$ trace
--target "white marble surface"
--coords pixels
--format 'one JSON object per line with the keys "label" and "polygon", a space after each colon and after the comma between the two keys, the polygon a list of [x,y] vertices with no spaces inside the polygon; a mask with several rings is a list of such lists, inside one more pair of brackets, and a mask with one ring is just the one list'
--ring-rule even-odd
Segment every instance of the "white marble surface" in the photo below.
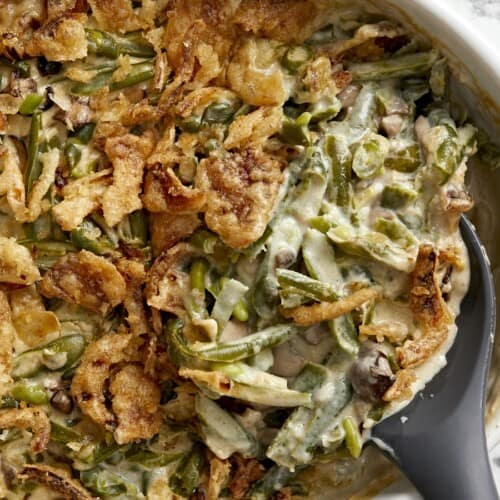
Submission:
{"label": "white marble surface", "polygon": [[477,32],[478,36],[483,38],[490,46],[497,50],[498,59],[500,64],[500,0],[436,0],[454,11],[465,18]]}

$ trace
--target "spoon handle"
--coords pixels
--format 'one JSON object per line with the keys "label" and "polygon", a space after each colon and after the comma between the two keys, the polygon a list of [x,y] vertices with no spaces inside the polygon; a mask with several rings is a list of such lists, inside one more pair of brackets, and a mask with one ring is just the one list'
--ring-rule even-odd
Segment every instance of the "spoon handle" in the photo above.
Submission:
{"label": "spoon handle", "polygon": [[498,496],[487,451],[487,445],[482,422],[478,419],[469,420],[465,429],[462,421],[459,426],[453,426],[453,418],[443,422],[443,426],[431,433],[426,433],[408,436],[399,441],[392,457],[400,466],[425,500],[498,500]]}

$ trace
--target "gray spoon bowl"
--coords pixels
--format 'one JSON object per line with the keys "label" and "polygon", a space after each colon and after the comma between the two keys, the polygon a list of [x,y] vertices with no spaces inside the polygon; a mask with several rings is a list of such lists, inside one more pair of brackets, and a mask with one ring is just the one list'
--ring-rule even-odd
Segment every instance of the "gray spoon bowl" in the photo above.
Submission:
{"label": "gray spoon bowl", "polygon": [[377,444],[383,443],[389,457],[393,459],[426,500],[495,500],[499,498],[495,485],[488,456],[485,434],[484,421],[487,378],[495,328],[495,290],[489,264],[483,248],[470,222],[462,216],[461,231],[469,253],[471,270],[470,288],[462,304],[460,313],[457,319],[458,331],[455,343],[447,355],[447,365],[406,408],[376,425],[371,434]]}

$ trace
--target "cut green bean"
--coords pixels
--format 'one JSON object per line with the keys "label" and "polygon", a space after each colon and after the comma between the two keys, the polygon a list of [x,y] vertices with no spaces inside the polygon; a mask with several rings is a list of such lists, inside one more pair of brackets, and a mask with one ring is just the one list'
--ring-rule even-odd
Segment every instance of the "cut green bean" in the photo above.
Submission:
{"label": "cut green bean", "polygon": [[289,47],[282,58],[281,63],[284,67],[292,73],[296,73],[305,63],[312,59],[313,55],[311,48],[306,45],[294,45]]}
{"label": "cut green bean", "polygon": [[47,404],[49,400],[48,396],[43,386],[38,383],[25,381],[20,381],[14,384],[10,392],[11,394],[16,400],[25,402],[29,404],[40,405]]}
{"label": "cut green bean", "polygon": [[422,165],[421,153],[419,145],[415,143],[408,144],[409,145],[392,150],[389,153],[385,158],[384,163],[384,167],[404,173],[412,173]]}
{"label": "cut green bean", "polygon": [[141,450],[130,453],[126,453],[127,460],[135,464],[139,464],[144,467],[150,469],[154,469],[164,467],[169,464],[180,459],[184,456],[184,452],[162,453],[157,453],[147,450]]}
{"label": "cut green bean", "polygon": [[203,293],[205,292],[206,284],[206,275],[208,270],[208,266],[207,262],[203,259],[195,259],[192,264],[190,274],[190,281],[192,290],[197,290]]}
{"label": "cut green bean", "polygon": [[237,280],[224,278],[220,282],[220,289],[211,313],[211,317],[217,321],[218,327],[218,334],[221,334],[225,326],[231,317],[237,304],[241,301],[249,288]]}
{"label": "cut green bean", "polygon": [[283,121],[281,134],[281,138],[285,143],[293,145],[306,146],[311,145],[311,136],[308,127],[310,121],[312,117],[311,113],[304,112],[295,120],[285,117]]}
{"label": "cut green bean", "polygon": [[325,96],[309,106],[308,111],[311,115],[310,123],[317,123],[323,121],[327,121],[332,119],[338,115],[342,108],[341,101],[335,97],[331,96]]}
{"label": "cut green bean", "polygon": [[209,124],[226,124],[231,122],[236,112],[240,105],[240,102],[232,103],[234,102],[217,102],[209,105],[205,110],[202,117],[202,122]]}
{"label": "cut green bean", "polygon": [[29,195],[34,184],[38,179],[41,173],[41,164],[39,159],[40,137],[42,126],[42,115],[40,111],[35,111],[32,116],[27,149],[27,157],[26,172],[25,176],[26,180],[26,196]]}
{"label": "cut green bean", "polygon": [[291,270],[281,269],[277,269],[276,275],[281,288],[292,287],[300,293],[304,294],[307,297],[319,301],[325,301],[332,302],[338,300],[339,297],[334,287],[329,284],[309,277],[305,275]]}
{"label": "cut green bean", "polygon": [[105,255],[111,253],[117,246],[106,237],[102,235],[100,228],[90,220],[84,220],[82,224],[73,230],[71,232],[71,241],[76,248],[88,250],[98,255]]}
{"label": "cut green bean", "polygon": [[201,427],[205,443],[216,456],[221,459],[226,459],[234,453],[239,453],[245,457],[254,457],[258,454],[259,448],[257,440],[232,416],[226,411],[219,407],[215,402],[204,396],[197,394],[195,400],[195,408],[201,423]]}
{"label": "cut green bean", "polygon": [[119,51],[118,46],[114,38],[106,32],[95,29],[85,29],[88,46],[88,51],[92,54],[113,58],[117,58],[120,52]]}
{"label": "cut green bean", "polygon": [[346,446],[353,458],[359,458],[361,454],[363,443],[363,441],[357,425],[355,423],[352,417],[345,417],[342,421],[342,426],[345,432],[345,440]]}
{"label": "cut green bean", "polygon": [[385,208],[396,210],[400,209],[416,199],[418,195],[418,193],[412,189],[402,184],[392,184],[384,187],[381,198],[381,206]]}
{"label": "cut green bean", "polygon": [[439,57],[439,53],[436,49],[432,51],[393,57],[372,62],[360,63],[350,63],[346,65],[354,80],[362,81],[371,80],[383,80],[393,78],[404,78],[420,76],[429,73],[432,67]]}
{"label": "cut green bean", "polygon": [[281,467],[277,465],[273,465],[266,473],[263,477],[254,483],[249,493],[249,498],[252,500],[267,500],[272,497],[273,493],[280,490],[287,485],[290,481],[297,473],[292,471],[286,467]]}
{"label": "cut green bean", "polygon": [[77,443],[81,442],[83,436],[81,434],[70,428],[59,424],[55,422],[51,421],[51,432],[50,439],[55,442],[66,444],[71,442],[75,442]]}
{"label": "cut green bean", "polygon": [[360,179],[367,179],[379,174],[383,167],[385,158],[389,150],[389,142],[383,137],[376,134],[370,134],[359,144],[353,156],[352,163],[352,169]]}
{"label": "cut green bean", "polygon": [[19,111],[22,115],[32,115],[37,109],[44,99],[42,95],[36,94],[28,94],[24,99],[20,106]]}
{"label": "cut green bean", "polygon": [[172,475],[170,476],[169,485],[173,492],[184,497],[188,497],[193,494],[200,483],[202,472],[206,462],[205,452],[201,444],[195,443],[190,452],[186,454],[180,462]]}
{"label": "cut green bean", "polygon": [[108,85],[111,91],[123,89],[132,86],[152,79],[154,75],[154,66],[152,62],[145,62],[132,65],[132,71],[122,80],[112,82]]}

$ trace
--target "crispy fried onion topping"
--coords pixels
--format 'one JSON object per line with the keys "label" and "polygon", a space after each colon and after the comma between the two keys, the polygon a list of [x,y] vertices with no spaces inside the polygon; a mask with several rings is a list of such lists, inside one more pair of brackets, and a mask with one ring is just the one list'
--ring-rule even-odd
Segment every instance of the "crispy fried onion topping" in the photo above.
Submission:
{"label": "crispy fried onion topping", "polygon": [[8,390],[8,385],[11,381],[10,373],[12,364],[12,355],[15,337],[16,332],[12,323],[11,311],[7,297],[7,296],[4,292],[0,291],[0,365],[0,397]]}
{"label": "crispy fried onion topping", "polygon": [[107,224],[112,227],[117,224],[127,215],[142,208],[142,203],[139,195],[142,190],[143,171],[147,157],[153,152],[154,140],[152,132],[139,137],[132,134],[126,134],[122,136],[107,139],[105,146],[105,151],[113,164],[113,182],[103,195],[102,204],[103,213]]}
{"label": "crispy fried onion topping", "polygon": [[87,17],[84,13],[66,13],[61,16],[49,21],[36,31],[26,45],[26,50],[29,55],[34,56],[44,55],[48,60],[59,61],[73,61],[87,56],[87,42],[84,27]]}
{"label": "crispy fried onion topping", "polygon": [[150,234],[153,256],[157,257],[161,252],[170,248],[189,236],[201,225],[201,221],[196,213],[184,214],[173,214],[166,211],[161,213],[151,213],[149,217],[149,224]]}
{"label": "crispy fried onion topping", "polygon": [[282,309],[281,313],[284,317],[292,319],[297,324],[307,326],[334,319],[347,313],[369,301],[377,299],[380,295],[380,289],[373,287],[361,289],[348,296],[342,298],[335,302],[323,302],[308,306],[301,306],[289,309]]}
{"label": "crispy fried onion topping", "polygon": [[207,490],[207,500],[217,500],[221,492],[228,480],[231,472],[231,463],[227,460],[222,460],[214,456],[214,457],[210,459],[210,475]]}
{"label": "crispy fried onion topping", "polygon": [[[90,344],[85,351],[80,365],[77,369],[71,385],[71,391],[82,412],[114,434],[117,443],[123,444],[137,440],[150,438],[158,432],[161,426],[162,418],[159,410],[160,392],[155,382],[144,373],[144,369],[140,363],[142,355],[141,348],[144,340],[127,333],[109,333]],[[111,411],[106,405],[106,395],[111,399]]]}
{"label": "crispy fried onion topping", "polygon": [[31,285],[40,278],[40,273],[34,262],[29,250],[16,242],[15,238],[6,238],[0,235],[0,282],[3,282],[22,285]]}
{"label": "crispy fried onion topping", "polygon": [[65,499],[76,500],[91,500],[95,498],[83,487],[79,481],[71,477],[69,473],[64,470],[46,465],[26,464],[17,476],[23,481],[32,481],[45,486],[54,491],[63,495]]}
{"label": "crispy fried onion topping", "polygon": [[164,167],[159,163],[147,171],[144,186],[145,193],[143,197],[144,204],[149,211],[154,212],[168,212],[178,214],[182,214],[198,212],[202,209],[206,201],[206,193],[199,189],[191,187],[184,186],[171,167]]}
{"label": "crispy fried onion topping", "polygon": [[230,153],[221,158],[210,157],[201,161],[197,171],[195,185],[207,193],[207,202],[205,214],[205,222],[210,229],[219,234],[225,243],[233,248],[245,248],[259,238],[263,233],[272,216],[282,178],[283,162],[276,157],[255,148],[249,148],[240,152]]}
{"label": "crispy fried onion topping", "polygon": [[99,208],[103,196],[108,186],[111,182],[111,170],[106,169],[86,176],[70,183],[62,189],[63,201],[52,208],[52,213],[56,221],[64,231],[71,231],[81,224],[84,218],[89,214]]}
{"label": "crispy fried onion topping", "polygon": [[236,454],[232,457],[231,461],[234,470],[229,487],[231,494],[231,498],[237,500],[245,498],[252,484],[263,476],[265,472],[263,467],[258,460],[252,458],[247,459],[238,454]]}
{"label": "crispy fried onion topping", "polygon": [[33,434],[31,442],[31,449],[33,453],[40,453],[45,450],[49,442],[51,429],[50,422],[46,414],[39,408],[31,408],[13,409],[7,410],[0,413],[0,429],[12,428],[16,428],[24,430],[30,430]]}
{"label": "crispy fried onion topping", "polygon": [[449,325],[453,319],[451,313],[442,297],[437,271],[439,263],[438,254],[432,245],[426,244],[420,247],[415,268],[410,277],[410,291],[409,306],[421,331],[421,337],[414,340],[407,340],[402,347],[396,349],[399,364],[404,368],[419,366],[434,353],[444,343],[448,336]]}
{"label": "crispy fried onion topping", "polygon": [[191,245],[186,243],[179,243],[163,253],[157,258],[149,272],[146,290],[146,296],[148,305],[155,308],[181,316],[185,314],[184,300],[188,295],[190,284],[190,280],[189,275],[186,269],[191,261],[198,256],[202,256],[202,252]]}
{"label": "crispy fried onion topping", "polygon": [[399,370],[396,374],[396,378],[394,384],[387,390],[382,399],[387,402],[409,400],[412,396],[412,392],[411,388],[412,384],[416,381],[416,376],[415,372],[411,369],[406,369]]}
{"label": "crispy fried onion topping", "polygon": [[105,259],[85,250],[61,257],[44,276],[41,282],[40,290],[43,295],[49,298],[59,298],[71,303],[77,304],[92,311],[106,313],[112,308],[123,302],[126,295],[126,284],[124,279],[113,264]]}

